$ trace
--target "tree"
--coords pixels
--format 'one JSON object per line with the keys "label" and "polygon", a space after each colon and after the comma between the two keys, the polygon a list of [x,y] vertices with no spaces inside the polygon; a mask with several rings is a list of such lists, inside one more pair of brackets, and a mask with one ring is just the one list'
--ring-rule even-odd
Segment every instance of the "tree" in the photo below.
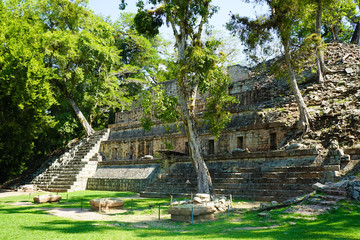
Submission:
{"label": "tree", "polygon": [[[200,141],[197,130],[195,110],[197,94],[208,94],[207,101],[207,112],[204,116],[208,119],[207,121],[212,127],[213,133],[218,134],[230,119],[230,113],[224,110],[233,99],[227,95],[228,89],[229,79],[221,67],[217,66],[221,57],[212,54],[218,45],[217,41],[202,43],[202,35],[209,18],[216,12],[216,8],[212,6],[210,0],[151,0],[150,3],[159,6],[155,9],[149,10],[145,10],[145,6],[143,1],[138,1],[139,10],[137,16],[141,20],[137,21],[136,29],[140,32],[145,32],[147,36],[157,34],[162,18],[165,18],[167,23],[171,26],[174,34],[177,53],[177,60],[178,72],[176,81],[177,83],[177,95],[175,99],[162,94],[159,101],[161,108],[155,107],[157,111],[157,116],[169,121],[176,119],[179,114],[183,123],[188,140],[190,157],[197,175],[199,193],[213,193],[212,181],[207,167],[201,153]],[[161,109],[165,110],[165,114],[158,114]],[[152,103],[147,102],[149,107],[153,106]],[[169,108],[175,110],[168,112]]]}
{"label": "tree", "polygon": [[50,81],[56,89],[60,90],[61,94],[57,94],[57,97],[64,97],[69,102],[85,131],[87,135],[91,135],[94,131],[82,112],[76,103],[84,101],[88,103],[90,99],[95,99],[92,101],[95,105],[92,109],[105,105],[110,106],[116,106],[121,98],[122,91],[119,91],[117,78],[111,73],[118,60],[118,53],[113,45],[114,41],[112,34],[113,29],[110,24],[104,22],[101,18],[94,15],[86,8],[86,1],[82,0],[77,0],[73,2],[65,0],[57,0],[55,1],[45,0],[39,2],[40,11],[42,12],[41,19],[44,24],[43,35],[43,40],[45,43],[45,64],[52,72]]}
{"label": "tree", "polygon": [[282,0],[263,0],[259,1],[253,1],[255,2],[267,4],[270,10],[269,15],[261,16],[254,20],[234,14],[232,14],[231,19],[227,24],[227,27],[233,34],[238,35],[249,49],[256,49],[258,44],[262,45],[274,39],[272,34],[276,34],[281,40],[284,50],[284,57],[287,73],[292,91],[295,97],[300,114],[300,118],[298,124],[298,128],[302,131],[307,131],[309,128],[309,120],[311,118],[308,112],[307,108],[297,84],[296,76],[295,75],[292,64],[291,51],[291,36],[294,26],[304,13],[303,12],[302,1]]}
{"label": "tree", "polygon": [[[0,142],[0,181],[1,183],[22,172],[26,167],[27,161],[38,152],[36,142],[44,129],[54,126],[54,122],[47,112],[50,106],[55,102],[48,79],[48,72],[43,61],[45,55],[43,51],[40,51],[42,43],[39,34],[42,28],[38,14],[33,11],[34,6],[34,2],[4,1],[0,2],[0,24],[1,28],[0,35]],[[49,146],[47,142],[41,145]]]}
{"label": "tree", "polygon": [[318,36],[318,40],[316,41],[317,63],[318,74],[319,78],[319,82],[323,82],[323,74],[327,72],[332,72],[325,64],[323,51],[321,46],[322,38],[321,30],[324,8],[325,10],[325,15],[326,26],[331,30],[331,34],[334,41],[339,41],[338,37],[340,29],[341,22],[345,16],[349,16],[350,19],[355,13],[355,6],[352,0],[335,0],[337,1],[329,0],[316,0],[316,8],[317,6],[316,17],[315,32]]}
{"label": "tree", "polygon": [[[356,26],[355,28],[350,42],[353,43],[358,44],[359,46],[360,42],[360,24],[359,17],[354,17]],[[360,9],[360,2],[359,0],[355,0],[355,3],[359,4],[358,5],[358,9]]]}
{"label": "tree", "polygon": [[[115,45],[114,30],[112,25],[94,14],[86,7],[86,1],[78,0],[73,1],[61,0],[52,1],[48,0],[31,1],[9,0],[0,2],[0,25],[3,29],[0,33],[0,141],[0,164],[1,174],[0,181],[6,180],[10,177],[22,172],[28,165],[57,148],[61,148],[79,132],[74,132],[81,123],[88,135],[93,131],[90,124],[108,115],[110,111],[129,102],[126,97],[126,90],[120,87],[116,72],[122,66],[119,56],[119,52]],[[72,109],[81,121],[76,122]],[[86,118],[91,119],[89,124]]]}

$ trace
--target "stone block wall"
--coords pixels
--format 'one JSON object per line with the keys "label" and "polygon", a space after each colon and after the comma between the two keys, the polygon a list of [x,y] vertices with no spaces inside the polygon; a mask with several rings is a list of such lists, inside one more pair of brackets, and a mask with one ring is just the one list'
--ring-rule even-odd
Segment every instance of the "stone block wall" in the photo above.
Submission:
{"label": "stone block wall", "polygon": [[[175,124],[165,129],[165,125],[158,123],[152,127],[151,131],[146,131],[138,124],[133,124],[126,127],[113,125],[111,129],[109,140],[102,142],[100,150],[103,154],[106,161],[120,159],[137,159],[147,155],[152,155],[158,157],[160,151],[170,150],[184,154],[188,154],[187,145],[187,139],[183,128],[177,128]],[[266,151],[274,149],[278,146],[289,130],[281,123],[277,123],[255,124],[254,113],[242,114],[235,114],[225,130],[218,139],[209,134],[207,127],[199,127],[199,134],[201,141],[201,147],[203,155],[222,154],[231,154],[232,151],[237,148],[247,149],[252,152],[257,151]]]}
{"label": "stone block wall", "polygon": [[96,190],[119,191],[127,191],[138,192],[143,191],[148,184],[152,183],[154,178],[158,173],[160,168],[158,164],[149,164],[125,165],[121,164],[107,165],[103,165],[99,162],[99,166],[94,176],[88,179],[87,186],[87,190]]}
{"label": "stone block wall", "polygon": [[87,190],[92,190],[113,191],[123,191],[140,192],[144,190],[148,184],[149,182],[145,179],[117,179],[95,178],[89,178],[88,181],[87,186]]}
{"label": "stone block wall", "polygon": [[[212,179],[215,194],[229,196],[230,193],[237,199],[249,199],[265,201],[280,200],[285,200],[294,197],[299,196],[312,191],[312,184],[320,181],[325,182],[330,172],[336,170],[335,168],[330,169],[323,165],[317,160],[319,153],[314,149],[305,149],[303,150],[274,151],[247,153],[243,151],[233,155],[223,156],[209,156],[205,158]],[[171,195],[179,197],[184,197],[196,192],[196,175],[192,165],[188,158],[184,157],[174,157],[168,160],[169,164],[162,166],[168,166],[162,169],[161,173],[154,183],[149,185],[140,195],[146,197],[167,197]]]}

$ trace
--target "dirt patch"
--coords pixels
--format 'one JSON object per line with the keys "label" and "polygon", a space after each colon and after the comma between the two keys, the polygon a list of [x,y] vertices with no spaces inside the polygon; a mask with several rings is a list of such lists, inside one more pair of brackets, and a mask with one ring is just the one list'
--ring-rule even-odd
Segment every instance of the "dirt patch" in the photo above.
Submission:
{"label": "dirt patch", "polygon": [[312,204],[313,205],[299,205],[293,206],[286,210],[285,211],[285,212],[290,213],[295,213],[300,214],[304,216],[316,216],[324,213],[330,210],[330,207],[328,206]]}
{"label": "dirt patch", "polygon": [[261,203],[262,202],[253,201],[255,202],[241,202],[235,203],[234,202],[233,207],[240,209],[250,209],[259,208]]}
{"label": "dirt patch", "polygon": [[[80,208],[41,208],[50,214],[55,216],[74,219],[76,220],[89,221],[117,221],[129,223],[139,223],[149,221],[154,221],[158,220],[158,215],[156,214],[147,215],[145,214],[138,215],[129,213],[130,214],[126,214],[129,210],[117,210],[105,212],[100,213],[86,209],[81,210]],[[170,214],[162,214],[160,219],[170,219]]]}
{"label": "dirt patch", "polygon": [[30,192],[21,192],[15,191],[4,189],[0,189],[0,198],[9,197],[16,196],[25,195],[29,195]]}

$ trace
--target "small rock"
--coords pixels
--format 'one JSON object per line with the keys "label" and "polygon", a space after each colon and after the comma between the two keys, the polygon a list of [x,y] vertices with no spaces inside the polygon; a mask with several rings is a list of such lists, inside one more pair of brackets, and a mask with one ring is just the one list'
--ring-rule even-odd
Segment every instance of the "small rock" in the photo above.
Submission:
{"label": "small rock", "polygon": [[345,72],[349,74],[353,73],[355,71],[351,68],[345,68]]}
{"label": "small rock", "polygon": [[195,197],[199,197],[202,201],[210,201],[210,194],[201,193],[197,193],[195,196]]}
{"label": "small rock", "polygon": [[326,189],[327,187],[327,186],[318,182],[314,184],[313,183],[312,188],[316,190],[321,190],[319,191]]}
{"label": "small rock", "polygon": [[301,149],[303,149],[307,147],[303,144],[297,143],[293,143],[286,147],[286,150],[290,150]]}
{"label": "small rock", "polygon": [[271,204],[274,205],[278,204],[278,202],[276,201],[272,201]]}
{"label": "small rock", "polygon": [[193,201],[196,205],[197,202],[197,204],[201,204],[202,202],[201,198],[197,197],[195,197],[194,196]]}
{"label": "small rock", "polygon": [[354,190],[352,194],[352,196],[354,199],[358,199],[359,197],[359,191]]}
{"label": "small rock", "polygon": [[262,212],[257,214],[259,215],[257,216],[264,217],[270,217],[270,214],[266,212]]}

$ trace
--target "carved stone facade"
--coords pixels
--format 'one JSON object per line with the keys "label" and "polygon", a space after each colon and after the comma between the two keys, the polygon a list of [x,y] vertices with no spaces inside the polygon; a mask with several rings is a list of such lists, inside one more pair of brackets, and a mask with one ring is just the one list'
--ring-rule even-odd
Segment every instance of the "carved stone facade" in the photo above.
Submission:
{"label": "carved stone facade", "polygon": [[[228,68],[233,83],[229,86],[229,93],[237,98],[241,103],[231,106],[232,119],[218,139],[209,134],[207,126],[199,124],[199,133],[201,140],[203,155],[216,155],[231,154],[234,149],[246,149],[251,152],[258,151],[264,151],[276,149],[289,130],[284,123],[274,122],[264,122],[259,115],[257,111],[259,104],[270,102],[287,91],[287,86],[285,81],[277,81],[267,85],[260,80],[254,77],[250,77],[250,72],[247,68],[236,65]],[[183,127],[178,128],[176,124],[166,126],[157,121],[149,132],[145,131],[140,124],[140,119],[142,115],[141,109],[134,106],[131,111],[120,112],[116,113],[116,123],[109,126],[111,130],[109,140],[102,142],[100,151],[104,154],[105,160],[115,160],[138,159],[147,155],[159,156],[159,153],[163,151],[171,151],[188,155],[187,140]],[[168,81],[163,83],[163,86],[169,94],[176,95],[176,81]],[[196,108],[197,113],[200,118],[204,107],[203,100],[199,98]]]}

